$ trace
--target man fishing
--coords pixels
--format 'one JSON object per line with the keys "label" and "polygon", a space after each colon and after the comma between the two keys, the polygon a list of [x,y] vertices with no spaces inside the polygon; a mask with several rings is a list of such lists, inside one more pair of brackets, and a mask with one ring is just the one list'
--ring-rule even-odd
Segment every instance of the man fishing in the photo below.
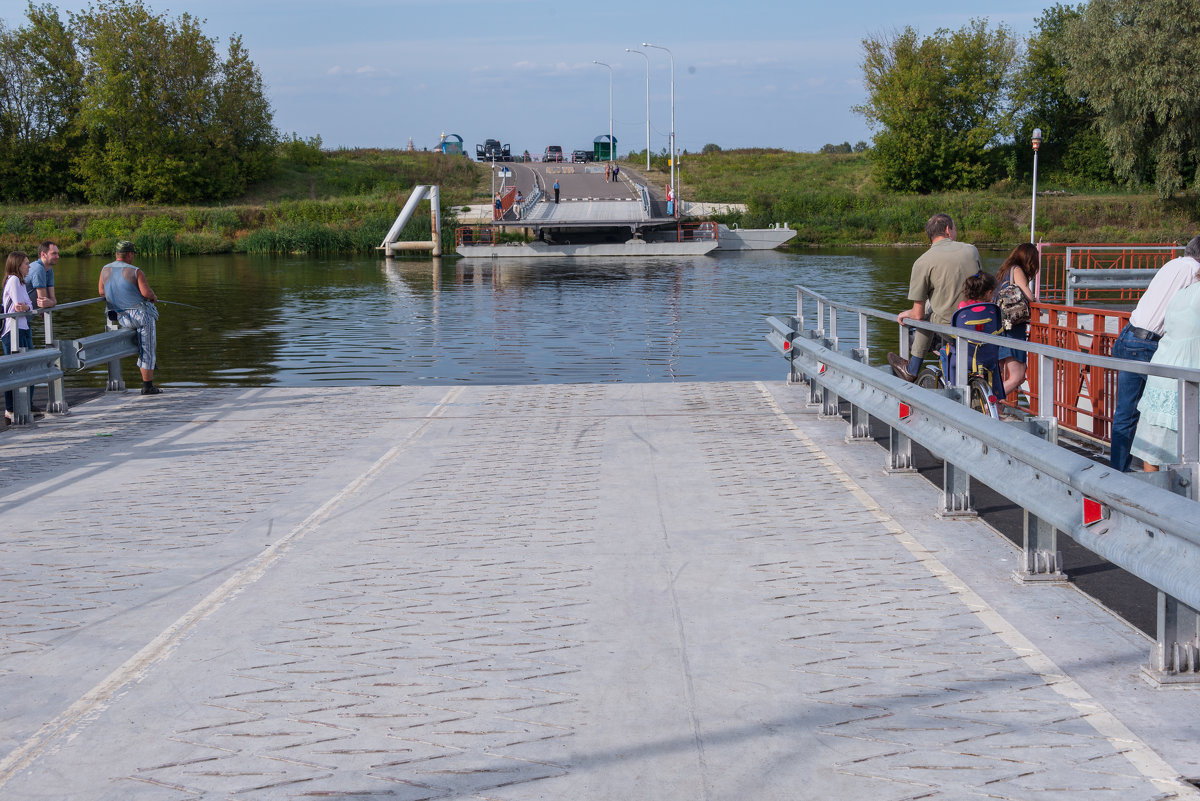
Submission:
{"label": "man fishing", "polygon": [[142,270],[132,265],[132,259],[135,251],[133,243],[127,240],[117,241],[115,261],[104,266],[100,273],[98,291],[105,299],[111,320],[114,314],[119,327],[134,329],[138,334],[139,354],[137,363],[142,377],[142,395],[152,395],[161,394],[163,390],[154,386],[153,382],[156,359],[156,324],[158,313],[156,306],[157,296],[150,286]]}

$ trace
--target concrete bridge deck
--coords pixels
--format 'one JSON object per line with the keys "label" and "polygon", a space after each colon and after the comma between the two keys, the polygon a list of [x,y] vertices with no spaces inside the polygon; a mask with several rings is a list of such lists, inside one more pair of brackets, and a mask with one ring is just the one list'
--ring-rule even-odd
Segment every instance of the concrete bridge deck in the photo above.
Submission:
{"label": "concrete bridge deck", "polygon": [[1154,688],[1138,676],[1151,642],[1069,587],[1022,587],[1007,578],[1018,552],[979,521],[934,519],[935,490],[915,476],[883,476],[878,448],[841,442],[844,426],[817,420],[803,393],[780,384],[694,383],[175,391],[157,398],[110,395],[33,429],[0,435],[0,798],[6,799],[791,799],[1162,799],[1200,796],[1182,777],[1200,777],[1200,690]]}

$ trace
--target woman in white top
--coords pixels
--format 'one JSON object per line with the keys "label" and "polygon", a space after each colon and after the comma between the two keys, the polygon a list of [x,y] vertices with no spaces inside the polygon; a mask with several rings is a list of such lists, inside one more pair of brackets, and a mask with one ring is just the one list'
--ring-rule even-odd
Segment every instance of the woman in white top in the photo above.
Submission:
{"label": "woman in white top", "polygon": [[[15,251],[8,255],[6,263],[6,274],[3,292],[3,310],[4,314],[31,311],[32,305],[25,284],[25,278],[29,269],[29,260],[25,252]],[[18,335],[18,348],[32,350],[33,346],[29,318],[25,317],[13,319],[5,317],[3,324],[3,351],[6,355],[12,352],[12,331],[15,325]],[[5,396],[5,425],[12,420],[14,405],[13,391],[6,391]],[[30,387],[31,399],[33,388]]]}

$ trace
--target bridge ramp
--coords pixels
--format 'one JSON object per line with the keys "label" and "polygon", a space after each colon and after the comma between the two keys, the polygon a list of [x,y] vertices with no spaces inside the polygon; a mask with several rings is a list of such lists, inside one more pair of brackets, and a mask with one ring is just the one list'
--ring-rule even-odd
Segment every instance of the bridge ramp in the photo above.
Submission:
{"label": "bridge ramp", "polygon": [[1155,691],[1136,677],[1150,643],[1069,588],[1021,588],[986,566],[1017,558],[1005,541],[976,521],[933,519],[934,491],[912,477],[882,477],[877,448],[844,444],[787,386],[750,383],[181,390],[153,399],[112,395],[31,430],[0,437],[0,502],[6,523],[0,543],[0,797],[5,799],[364,798],[612,799],[1195,798],[1180,775],[1198,775],[1196,693]]}

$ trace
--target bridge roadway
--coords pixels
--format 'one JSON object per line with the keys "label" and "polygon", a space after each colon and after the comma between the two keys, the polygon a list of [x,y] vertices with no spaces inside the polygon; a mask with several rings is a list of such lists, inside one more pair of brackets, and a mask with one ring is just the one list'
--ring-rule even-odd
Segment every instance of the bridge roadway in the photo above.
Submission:
{"label": "bridge roadway", "polygon": [[1200,777],[1200,689],[1155,689],[1139,677],[1150,641],[1069,587],[1021,587],[1007,578],[1018,553],[980,521],[935,519],[936,490],[915,476],[883,476],[879,448],[842,442],[844,425],[818,420],[803,391],[777,383],[663,384],[175,390],[155,399],[115,394],[76,407],[70,416],[0,436],[0,555],[0,799],[29,799],[714,799],[1162,799],[1200,796],[1182,777]]}

